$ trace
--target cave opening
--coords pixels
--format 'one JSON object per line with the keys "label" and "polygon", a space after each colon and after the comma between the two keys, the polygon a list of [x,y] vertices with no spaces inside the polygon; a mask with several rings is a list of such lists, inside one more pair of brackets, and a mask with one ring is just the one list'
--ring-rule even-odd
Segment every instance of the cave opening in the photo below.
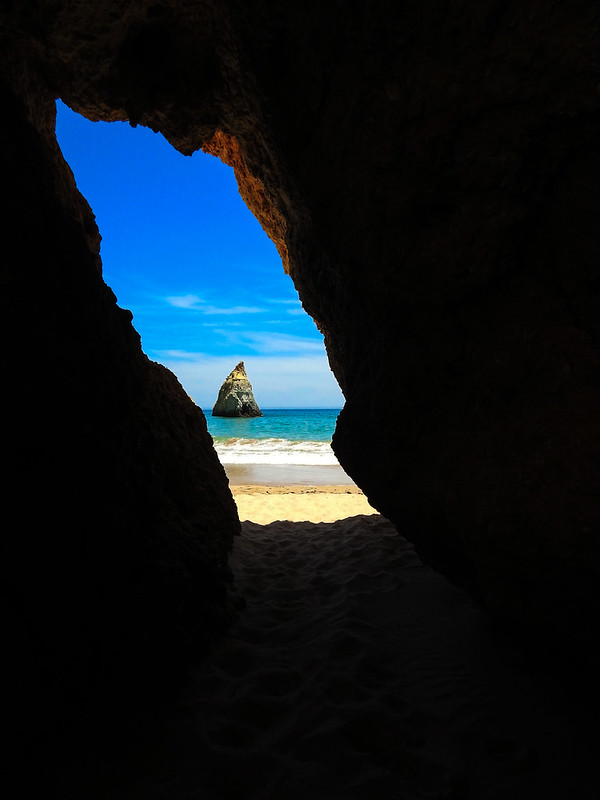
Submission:
{"label": "cave opening", "polygon": [[[296,797],[449,796],[597,796],[596,684],[599,556],[597,279],[597,3],[538,5],[524,13],[519,4],[458,4],[446,15],[414,4],[322,4],[309,11],[289,4],[200,3],[17,3],[3,11],[2,83],[5,226],[14,244],[3,271],[3,319],[9,352],[3,454],[8,467],[5,578],[10,739],[22,744],[15,784],[46,771],[86,785],[72,796],[98,797],[96,758],[80,762],[60,732],[82,696],[115,699],[114,684],[150,699],[229,621],[227,555],[240,524],[200,414],[166,370],[142,357],[128,314],[118,310],[99,278],[89,215],[65,178],[49,129],[55,92],[76,99],[91,115],[97,108],[170,126],[173,139],[184,143],[191,127],[209,118],[245,136],[244,150],[300,219],[292,241],[298,286],[331,337],[330,351],[347,396],[336,449],[377,503],[432,560],[454,574],[474,574],[487,610],[534,642],[546,638],[560,678],[555,683],[489,635],[487,619],[467,596],[425,569],[394,530],[380,549],[357,528],[339,530],[340,558],[326,535],[308,556],[286,535],[289,569],[281,570],[278,540],[246,561],[245,581],[258,616],[247,627],[248,652],[220,650],[193,707],[173,709],[191,739],[173,738],[173,760],[144,758],[162,774],[144,775],[128,797],[241,796],[278,796],[283,786]],[[222,308],[191,286],[169,293],[181,315],[201,317],[198,302]],[[97,737],[113,757],[122,714],[109,713]],[[290,578],[295,580],[301,630],[291,636]],[[73,737],[103,761],[83,727],[73,723]],[[336,569],[335,579],[317,580],[315,556]],[[264,408],[256,374],[248,359],[249,374]],[[585,701],[569,708],[573,685]],[[215,388],[239,357],[238,351],[219,376]],[[68,796],[40,787],[35,796]]]}
{"label": "cave opening", "polygon": [[[203,411],[218,454],[232,483],[353,484],[336,459],[330,444],[343,397],[327,361],[322,335],[302,306],[291,278],[282,264],[281,241],[275,245],[240,195],[233,168],[216,155],[198,150],[191,156],[182,155],[161,135],[141,126],[133,127],[126,122],[91,122],[58,100],[56,133],[60,148],[75,177],[78,188],[91,205],[102,237],[101,254],[104,280],[116,295],[118,305],[133,312],[133,323],[148,357],[172,370],[188,394]],[[255,419],[221,418],[211,414],[221,383],[240,360],[244,361],[263,417]]]}

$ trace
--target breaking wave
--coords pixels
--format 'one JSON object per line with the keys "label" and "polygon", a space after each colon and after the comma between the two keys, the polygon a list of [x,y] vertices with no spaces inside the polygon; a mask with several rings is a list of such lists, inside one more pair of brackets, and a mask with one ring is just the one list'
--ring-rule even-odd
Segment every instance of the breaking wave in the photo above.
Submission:
{"label": "breaking wave", "polygon": [[264,438],[260,439],[240,438],[215,439],[214,444],[221,463],[226,464],[276,464],[333,466],[339,463],[333,451],[329,442],[317,441],[294,440],[278,438]]}

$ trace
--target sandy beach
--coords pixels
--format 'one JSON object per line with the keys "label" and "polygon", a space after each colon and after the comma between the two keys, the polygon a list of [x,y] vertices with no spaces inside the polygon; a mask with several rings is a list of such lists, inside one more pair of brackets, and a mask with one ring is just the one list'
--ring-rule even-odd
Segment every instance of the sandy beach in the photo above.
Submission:
{"label": "sandy beach", "polygon": [[530,673],[520,652],[496,640],[485,615],[465,593],[422,564],[411,545],[385,518],[372,511],[359,489],[347,486],[242,486],[232,487],[244,522],[230,559],[236,587],[244,605],[236,625],[195,669],[189,688],[170,711],[155,751],[144,754],[142,770],[125,786],[110,793],[111,800],[252,800],[372,800],[376,798],[471,800],[533,800],[537,798],[597,799],[599,786],[595,742],[577,705],[566,698],[565,687]]}
{"label": "sandy beach", "polygon": [[326,465],[268,464],[224,464],[232,490],[241,486],[249,487],[276,486],[309,487],[314,486],[349,486],[357,488],[352,480],[339,465]]}
{"label": "sandy beach", "polygon": [[371,515],[377,513],[359,488],[353,485],[308,485],[304,486],[258,485],[243,484],[231,487],[241,521],[249,521],[263,525],[278,521],[328,523],[358,515]]}

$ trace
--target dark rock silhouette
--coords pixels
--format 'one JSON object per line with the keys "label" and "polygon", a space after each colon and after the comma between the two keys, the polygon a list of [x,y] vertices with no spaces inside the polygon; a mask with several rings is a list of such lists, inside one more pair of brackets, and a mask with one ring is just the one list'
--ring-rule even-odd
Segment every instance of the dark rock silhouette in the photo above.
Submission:
{"label": "dark rock silhouette", "polygon": [[324,335],[329,361],[347,400],[332,445],[341,463],[377,508],[410,538],[426,561],[476,595],[493,618],[570,654],[573,640],[596,652],[600,611],[600,239],[597,234],[600,176],[600,5],[593,0],[574,3],[406,2],[297,4],[258,0],[188,3],[178,0],[100,0],[90,3],[13,0],[0,9],[0,82],[5,248],[0,299],[6,390],[1,394],[3,426],[5,650],[10,661],[11,735],[47,719],[48,737],[65,709],[83,708],[86,697],[117,696],[116,688],[166,685],[155,676],[180,669],[227,624],[231,599],[227,555],[240,522],[203,418],[172,374],[145,358],[131,320],[102,279],[99,231],[54,137],[56,97],[91,120],[127,120],[159,132],[184,156],[202,148],[234,167],[241,195],[274,242],[304,305]]}
{"label": "dark rock silhouette", "polygon": [[243,361],[238,363],[222,384],[212,411],[212,416],[231,417],[257,417],[263,416],[254,397],[252,387],[247,376]]}

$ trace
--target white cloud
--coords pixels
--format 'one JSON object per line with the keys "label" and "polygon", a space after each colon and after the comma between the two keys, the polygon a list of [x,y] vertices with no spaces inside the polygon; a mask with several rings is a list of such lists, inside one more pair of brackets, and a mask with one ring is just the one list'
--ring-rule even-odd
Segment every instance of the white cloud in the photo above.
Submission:
{"label": "white cloud", "polygon": [[203,313],[211,315],[226,315],[249,314],[262,313],[265,309],[254,306],[238,306],[226,307],[204,306],[199,309],[204,312]]}
{"label": "white cloud", "polygon": [[269,298],[266,302],[277,304],[284,304],[301,305],[299,298],[293,299]]}
{"label": "white cloud", "polygon": [[199,308],[202,302],[201,298],[193,294],[187,294],[189,295],[177,296],[171,296],[164,298],[169,305],[180,308],[195,309]]}
{"label": "white cloud", "polygon": [[222,307],[206,304],[199,296],[192,294],[178,296],[171,296],[165,297],[165,301],[170,305],[177,308],[189,309],[201,312],[208,315],[233,315],[263,313],[264,309],[256,306],[247,306],[239,305]]}
{"label": "white cloud", "polygon": [[285,353],[289,353],[295,356],[304,353],[322,354],[324,349],[323,342],[316,339],[281,333],[255,332],[245,332],[243,335],[247,342],[259,353],[266,354]]}
{"label": "white cloud", "polygon": [[304,337],[291,334],[256,331],[238,331],[223,328],[215,329],[215,333],[222,335],[228,344],[233,345],[244,351],[249,351],[260,354],[289,354],[293,357],[303,354],[322,354],[324,350],[323,339]]}

